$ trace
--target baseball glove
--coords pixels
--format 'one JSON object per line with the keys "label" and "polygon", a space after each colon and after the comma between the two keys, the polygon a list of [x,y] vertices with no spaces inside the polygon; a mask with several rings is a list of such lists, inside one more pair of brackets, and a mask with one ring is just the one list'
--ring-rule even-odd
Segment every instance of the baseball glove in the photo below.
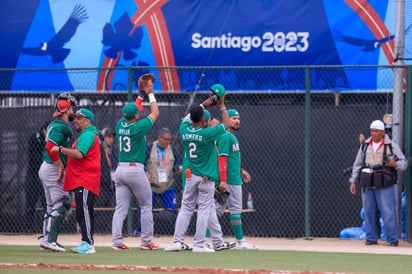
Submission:
{"label": "baseball glove", "polygon": [[227,199],[230,194],[228,191],[223,191],[219,188],[218,184],[215,188],[214,196],[215,202],[216,200],[219,204],[223,205],[225,204]]}
{"label": "baseball glove", "polygon": [[217,96],[212,94],[209,94],[209,97],[202,102],[202,105],[206,108],[213,106],[215,106],[217,104],[217,100],[218,100]]}
{"label": "baseball glove", "polygon": [[148,80],[152,80],[153,84],[156,80],[156,77],[151,73],[147,73],[142,75],[141,75],[138,80],[138,89],[140,90],[144,90],[145,85]]}

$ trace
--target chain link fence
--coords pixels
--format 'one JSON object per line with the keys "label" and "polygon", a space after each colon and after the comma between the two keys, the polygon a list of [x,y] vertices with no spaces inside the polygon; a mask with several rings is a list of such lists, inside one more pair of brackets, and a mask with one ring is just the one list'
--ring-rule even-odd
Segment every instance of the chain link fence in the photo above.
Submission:
{"label": "chain link fence", "polygon": [[[359,145],[358,138],[360,132],[368,136],[370,122],[392,111],[392,90],[361,92],[346,87],[342,73],[343,69],[357,71],[356,67],[344,68],[310,67],[310,79],[305,79],[307,68],[289,68],[287,73],[278,68],[236,68],[236,77],[227,77],[224,83],[228,93],[226,106],[239,110],[241,118],[241,126],[237,134],[241,149],[243,166],[252,175],[252,182],[243,186],[243,205],[245,210],[248,191],[252,193],[254,209],[243,212],[244,232],[246,236],[271,237],[337,237],[342,228],[360,226],[362,222],[359,213],[362,207],[360,195],[352,196],[349,191],[348,177],[343,171],[352,165]],[[36,176],[35,163],[28,158],[29,140],[52,115],[55,93],[0,93],[2,121],[0,127],[0,182],[1,188],[0,233],[41,233],[44,198],[33,190],[32,186],[27,186],[28,176]],[[178,132],[179,124],[191,105],[200,103],[207,97],[206,88],[221,79],[222,70],[175,68],[187,87],[195,87],[189,92],[156,94],[160,109],[160,117],[147,137],[148,144],[157,138],[157,132],[163,127],[167,127],[172,131],[173,141],[181,159],[182,148]],[[107,127],[113,128],[122,114],[122,106],[131,98],[127,92],[95,93],[74,92],[81,105],[95,112],[95,125],[100,129]],[[157,202],[154,208],[155,233],[172,235],[176,213],[162,210]],[[110,233],[114,203],[114,190],[112,190],[112,206],[101,207],[97,205],[95,215],[96,233]],[[136,201],[132,201],[129,214],[124,224],[124,234],[133,234],[137,224],[138,209]],[[63,233],[77,233],[77,228],[74,213],[69,213],[63,226]],[[388,88],[394,79],[391,68],[367,68],[367,70],[380,69],[381,79],[387,79]],[[180,207],[182,192],[182,180],[176,175],[174,186],[177,196],[176,207]],[[225,214],[221,221],[224,235],[233,235],[230,225],[229,214]],[[237,92],[244,89],[251,91],[258,86],[260,90],[267,85],[269,92]],[[211,108],[211,117],[220,118],[219,110]],[[189,234],[194,233],[195,225],[194,216],[189,228]],[[149,113],[149,105],[145,101],[144,117]],[[79,70],[78,75],[87,82],[87,77]],[[233,68],[223,72],[228,75],[233,74]],[[304,91],[310,86],[314,87],[310,93]],[[117,141],[114,145],[117,151]]]}

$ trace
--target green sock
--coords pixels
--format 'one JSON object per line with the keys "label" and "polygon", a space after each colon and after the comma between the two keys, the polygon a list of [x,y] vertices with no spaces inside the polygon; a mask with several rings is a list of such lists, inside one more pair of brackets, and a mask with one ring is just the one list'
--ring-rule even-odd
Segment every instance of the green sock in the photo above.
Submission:
{"label": "green sock", "polygon": [[230,219],[232,227],[236,240],[242,240],[243,238],[243,231],[242,227],[241,214],[231,214],[230,217]]}

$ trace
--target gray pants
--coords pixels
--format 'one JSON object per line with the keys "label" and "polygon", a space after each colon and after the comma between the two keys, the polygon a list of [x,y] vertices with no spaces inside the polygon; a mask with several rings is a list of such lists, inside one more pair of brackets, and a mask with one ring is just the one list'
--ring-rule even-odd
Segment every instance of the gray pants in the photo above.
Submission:
{"label": "gray pants", "polygon": [[43,235],[42,242],[48,242],[48,237],[50,230],[52,222],[52,217],[57,217],[60,215],[59,210],[63,204],[63,197],[68,196],[68,192],[63,191],[63,182],[57,182],[58,174],[58,168],[54,163],[43,162],[39,170],[39,176],[44,188],[45,195],[47,207],[44,217],[43,226]]}
{"label": "gray pants", "polygon": [[217,202],[215,203],[217,215],[222,216],[226,207],[229,209],[230,214],[241,214],[242,212],[242,185],[235,185],[227,184],[227,189],[226,189],[230,194],[224,205],[222,205]]}
{"label": "gray pants", "polygon": [[[213,215],[216,219],[213,194],[214,196],[214,182],[211,181],[199,176],[192,174],[192,178],[186,180],[185,188],[182,199],[181,209],[176,220],[174,237],[174,241],[180,242],[184,242],[184,237],[197,204],[198,204],[198,211],[196,227],[196,232],[194,236],[193,246],[202,247],[205,245],[205,240],[206,230]],[[216,228],[212,221],[213,228],[216,229]]]}
{"label": "gray pants", "polygon": [[147,177],[145,173],[143,164],[137,163],[131,163],[136,165],[131,167],[128,163],[119,163],[115,173],[116,193],[116,208],[113,216],[112,227],[112,237],[113,245],[117,246],[123,244],[123,236],[122,231],[123,223],[127,215],[131,197],[133,195],[137,198],[141,212],[141,245],[147,245],[151,243],[153,236],[153,229],[152,198],[152,191]]}
{"label": "gray pants", "polygon": [[223,239],[223,235],[219,221],[216,214],[216,209],[212,210],[209,218],[208,226],[211,238],[212,238],[213,245],[215,248],[219,246],[223,245],[224,241]]}

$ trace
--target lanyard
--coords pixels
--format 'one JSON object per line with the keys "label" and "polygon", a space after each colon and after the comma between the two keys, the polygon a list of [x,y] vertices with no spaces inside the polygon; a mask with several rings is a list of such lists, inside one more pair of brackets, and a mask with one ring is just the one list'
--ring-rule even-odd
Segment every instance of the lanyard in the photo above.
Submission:
{"label": "lanyard", "polygon": [[109,167],[111,167],[111,160],[109,154],[108,149],[104,148],[104,149],[106,156]]}
{"label": "lanyard", "polygon": [[[157,160],[157,164],[160,165],[161,158],[162,159],[163,159],[161,155],[162,154],[164,153],[161,153],[161,149],[158,146],[158,144],[156,144]],[[166,166],[167,156],[167,148],[165,148],[164,151],[165,151],[164,155],[164,159],[163,161],[165,166]]]}
{"label": "lanyard", "polygon": [[[373,160],[375,160],[376,154],[379,149],[384,145],[384,139],[379,145],[376,150],[373,151]],[[370,143],[370,147],[371,145],[373,149],[373,141],[371,138]]]}

